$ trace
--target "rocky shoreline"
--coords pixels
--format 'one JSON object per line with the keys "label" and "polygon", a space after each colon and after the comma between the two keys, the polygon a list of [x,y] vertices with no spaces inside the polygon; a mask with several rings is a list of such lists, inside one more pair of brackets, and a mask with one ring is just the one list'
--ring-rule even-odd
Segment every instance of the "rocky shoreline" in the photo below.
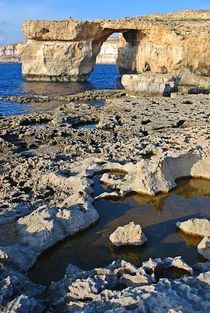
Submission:
{"label": "rocky shoreline", "polygon": [[[137,97],[125,96],[124,91],[110,92],[93,91],[86,93],[82,102],[78,95],[68,96],[68,104],[62,104],[64,98],[60,96],[60,106],[53,111],[10,117],[0,116],[0,169],[1,173],[0,184],[0,259],[1,263],[0,308],[2,312],[119,312],[142,312],[149,311],[166,312],[170,310],[185,312],[195,311],[206,312],[210,310],[209,275],[209,263],[198,264],[191,268],[181,259],[150,260],[138,268],[124,261],[117,261],[103,269],[95,269],[87,272],[70,265],[63,280],[51,284],[48,288],[34,284],[26,278],[27,272],[45,250],[68,236],[90,227],[97,222],[99,215],[94,207],[93,186],[93,176],[103,172],[101,179],[112,190],[109,194],[105,193],[99,197],[121,197],[133,192],[153,195],[176,188],[176,179],[185,176],[210,179],[210,166],[209,124],[210,118],[209,95],[178,95],[174,98],[152,97]],[[184,270],[178,279],[164,274],[170,267]],[[91,97],[103,98],[105,105],[101,107],[93,106],[88,103]],[[156,274],[163,271],[161,278]],[[163,303],[157,308],[156,302]]]}
{"label": "rocky shoreline", "polygon": [[124,90],[92,90],[70,95],[52,96],[6,96],[0,97],[0,101],[3,101],[8,102],[8,101],[20,103],[38,103],[56,101],[62,104],[62,103],[76,101],[80,101],[101,100],[105,100],[113,97],[115,98],[119,98],[125,96],[126,94]]}

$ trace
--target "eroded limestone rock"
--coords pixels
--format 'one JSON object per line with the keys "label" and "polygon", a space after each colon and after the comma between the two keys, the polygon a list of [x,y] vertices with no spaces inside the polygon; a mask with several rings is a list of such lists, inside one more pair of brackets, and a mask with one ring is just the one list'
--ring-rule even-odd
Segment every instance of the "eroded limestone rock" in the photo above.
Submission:
{"label": "eroded limestone rock", "polygon": [[[151,259],[140,267],[136,267],[128,262],[122,261],[116,261],[104,268],[98,268],[88,271],[84,271],[77,267],[70,264],[63,279],[57,282],[52,282],[49,288],[42,287],[34,284],[24,275],[9,268],[1,268],[0,277],[0,310],[5,313],[32,312],[80,312],[89,311],[87,312],[116,311],[128,312],[135,309],[136,312],[149,311],[157,310],[157,300],[159,304],[159,312],[168,312],[169,310],[187,312],[195,311],[208,312],[209,306],[210,295],[208,291],[210,281],[209,278],[209,263],[193,265],[194,271],[179,257],[176,258]],[[176,267],[180,270],[184,270],[179,279],[172,276],[167,278],[167,271]],[[158,277],[161,271],[162,276]]]}
{"label": "eroded limestone rock", "polygon": [[209,221],[206,219],[201,219],[193,218],[183,222],[177,222],[177,227],[181,230],[189,234],[199,236],[210,236],[210,221]]}
{"label": "eroded limestone rock", "polygon": [[201,241],[197,247],[198,252],[205,258],[210,261],[210,236],[206,237],[208,236],[204,237],[202,241]]}
{"label": "eroded limestone rock", "polygon": [[34,41],[30,40],[19,48],[19,53],[22,60],[22,74],[27,80],[38,81],[84,81],[90,74],[94,68],[96,57],[100,51],[101,45],[100,43],[93,43],[90,41],[78,41],[74,42],[70,41],[59,41],[55,42],[49,41]]}
{"label": "eroded limestone rock", "polygon": [[[178,97],[174,99],[160,97],[124,98],[107,100],[104,107],[99,108],[86,103],[69,103],[61,105],[51,112],[12,117],[1,117],[0,128],[0,208],[0,243],[1,249],[0,256],[4,264],[12,265],[25,270],[35,262],[37,257],[48,247],[67,236],[87,227],[99,217],[91,204],[93,200],[92,176],[98,173],[107,172],[102,177],[103,181],[107,183],[111,195],[115,197],[125,195],[131,191],[142,192],[152,195],[161,192],[166,192],[176,186],[176,178],[186,176],[209,178],[209,118],[210,112],[208,95],[189,95],[184,97]],[[94,129],[80,129],[77,125],[93,122],[98,126]],[[200,194],[208,194],[208,190],[201,189]]]}
{"label": "eroded limestone rock", "polygon": [[[1,247],[0,251],[1,259],[10,264],[11,263],[15,265],[22,270],[26,270],[33,265],[39,255],[48,248],[69,235],[72,235],[90,226],[98,220],[98,214],[92,205],[92,198],[84,195],[86,190],[89,188],[87,182],[78,177],[72,177],[68,178],[56,176],[55,174],[49,174],[51,175],[41,176],[39,183],[43,189],[45,185],[51,186],[56,190],[58,203],[57,206],[40,207],[24,217],[20,218],[17,223],[18,238],[10,245]],[[66,197],[64,201],[61,200],[63,196]]]}
{"label": "eroded limestone rock", "polygon": [[132,191],[145,194],[154,195],[159,192],[167,192],[176,186],[176,179],[178,178],[190,176],[210,179],[210,172],[208,171],[210,162],[209,151],[209,145],[205,146],[198,146],[193,149],[176,153],[170,153],[152,156],[150,159],[140,161],[135,164],[129,163],[123,165],[112,163],[105,165],[103,168],[111,171],[117,168],[126,173],[122,179],[113,177],[113,176],[106,173],[102,175],[101,181],[114,189],[120,189],[120,195],[124,195]]}
{"label": "eroded limestone rock", "polygon": [[151,15],[141,17],[109,20],[84,21],[71,19],[63,21],[26,21],[23,25],[23,29],[27,42],[19,51],[23,62],[23,75],[29,80],[56,80],[60,81],[71,80],[84,80],[92,71],[95,65],[96,58],[100,51],[102,45],[112,33],[117,32],[123,33],[123,41],[120,45],[119,54],[117,62],[121,73],[142,73],[148,71],[152,73],[179,75],[182,70],[186,68],[196,75],[209,76],[210,72],[209,65],[210,58],[209,45],[209,11],[186,11],[173,14]]}
{"label": "eroded limestone rock", "polygon": [[129,312],[134,309],[135,312],[154,311],[160,312],[177,311],[187,312],[194,311],[204,311],[209,309],[210,294],[208,291],[210,281],[209,278],[208,266],[200,275],[199,273],[191,277],[187,275],[182,276],[180,279],[166,278],[159,279],[156,275],[159,271],[158,269],[167,269],[174,265],[178,262],[179,266],[190,269],[191,274],[193,270],[179,258],[173,259],[167,258],[162,260],[158,259],[150,260],[150,266],[147,262],[138,268],[125,261],[116,261],[105,268],[88,271],[83,271],[73,266],[68,267],[65,278],[59,282],[52,284],[49,290],[53,296],[50,298],[53,302],[54,308],[65,307],[68,312],[99,312],[103,311],[122,312]]}
{"label": "eroded limestone rock", "polygon": [[118,247],[119,246],[131,245],[138,246],[143,245],[147,240],[146,236],[144,234],[140,225],[135,225],[134,222],[132,222],[128,224],[123,226],[119,226],[110,236],[109,238],[112,243],[116,246]]}
{"label": "eroded limestone rock", "polygon": [[39,297],[45,289],[43,286],[39,286],[32,283],[27,277],[20,273],[16,271],[9,268],[1,267],[0,274],[0,312],[4,313],[19,312],[35,312],[39,313],[43,312],[45,307],[43,303],[38,299]]}

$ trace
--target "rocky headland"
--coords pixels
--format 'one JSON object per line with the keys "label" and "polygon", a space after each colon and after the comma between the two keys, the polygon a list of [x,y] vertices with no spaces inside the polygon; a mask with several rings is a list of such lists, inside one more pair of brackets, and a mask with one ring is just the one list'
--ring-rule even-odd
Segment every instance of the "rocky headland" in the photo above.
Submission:
{"label": "rocky headland", "polygon": [[20,47],[19,51],[23,65],[22,71],[25,78],[29,80],[56,81],[82,81],[86,79],[94,69],[95,63],[103,43],[107,40],[110,35],[117,32],[122,34],[119,46],[119,50],[117,62],[119,70],[123,74],[141,74],[145,72],[151,73],[151,75],[158,74],[176,76],[182,80],[182,84],[193,85],[203,87],[209,86],[210,63],[209,38],[209,31],[210,11],[184,11],[173,14],[163,14],[151,15],[133,18],[87,21],[73,19],[61,21],[49,21],[45,20],[27,21],[23,24],[23,29],[27,42]]}

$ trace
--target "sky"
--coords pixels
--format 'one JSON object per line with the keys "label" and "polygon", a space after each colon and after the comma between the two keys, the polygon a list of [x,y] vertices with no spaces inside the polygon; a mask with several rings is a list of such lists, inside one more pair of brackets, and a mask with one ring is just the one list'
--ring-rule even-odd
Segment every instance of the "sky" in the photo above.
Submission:
{"label": "sky", "polygon": [[21,29],[21,24],[28,19],[55,19],[57,20],[66,19],[70,17],[75,18],[87,19],[106,18],[115,18],[136,16],[153,13],[161,13],[174,12],[179,10],[192,9],[210,9],[210,0],[177,0],[173,1],[167,0],[105,0],[0,0],[0,45],[18,42],[23,40],[23,35]]}

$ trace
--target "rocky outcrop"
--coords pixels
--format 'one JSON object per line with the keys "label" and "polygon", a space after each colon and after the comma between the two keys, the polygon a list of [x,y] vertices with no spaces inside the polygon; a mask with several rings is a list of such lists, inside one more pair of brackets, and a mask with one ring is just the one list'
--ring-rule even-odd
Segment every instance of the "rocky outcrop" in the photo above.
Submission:
{"label": "rocky outcrop", "polygon": [[117,32],[123,33],[123,38],[118,58],[118,64],[119,68],[122,73],[142,73],[149,70],[153,73],[171,74],[179,76],[182,70],[189,69],[193,74],[207,77],[210,73],[209,63],[210,59],[209,44],[209,30],[208,23],[210,16],[209,11],[185,11],[173,14],[151,15],[129,19],[86,21],[77,20],[55,21],[28,21],[24,23],[23,28],[27,43],[21,47],[20,52],[23,64],[23,76],[30,80],[85,80],[95,67],[96,58],[100,51],[102,45],[112,33]]}
{"label": "rocky outcrop", "polygon": [[[85,271],[75,266],[69,264],[63,279],[57,282],[52,282],[48,288],[34,284],[25,276],[14,270],[5,267],[1,268],[0,279],[0,310],[5,313],[32,312],[40,313],[45,312],[88,312],[92,313],[105,312],[129,312],[135,310],[135,312],[154,311],[162,313],[171,311],[192,312],[208,312],[210,307],[209,304],[210,298],[208,290],[209,286],[209,264],[197,264],[191,267],[183,261],[179,256],[175,258],[153,259],[143,263],[141,267],[137,267],[125,261],[116,261],[104,268],[96,268],[89,271]],[[178,279],[173,275],[173,271],[179,272]]]}
{"label": "rocky outcrop", "polygon": [[[69,235],[72,235],[90,226],[98,220],[98,214],[92,206],[91,197],[83,196],[88,190],[89,188],[87,180],[81,179],[78,177],[71,177],[67,178],[57,176],[54,174],[44,176],[40,177],[38,189],[41,190],[48,188],[54,188],[57,195],[56,200],[57,203],[54,202],[54,206],[45,207],[40,204],[39,208],[26,216],[18,219],[16,229],[17,237],[13,244],[5,247],[1,247],[0,252],[1,258],[6,260],[8,262],[14,264],[21,270],[26,270],[30,268],[36,260],[39,254],[40,254],[48,248]],[[61,200],[65,197],[65,201]]]}
{"label": "rocky outcrop", "polygon": [[205,146],[198,146],[193,149],[186,150],[180,153],[169,153],[161,155],[156,155],[147,160],[136,162],[136,164],[128,163],[124,165],[112,163],[106,164],[105,168],[110,171],[118,170],[126,173],[122,179],[108,173],[103,174],[101,181],[112,188],[119,189],[120,191],[120,195],[125,195],[132,191],[150,195],[154,195],[160,192],[167,192],[175,187],[176,187],[176,179],[183,177],[202,177],[210,180],[210,171],[207,170],[210,160],[209,153],[209,145]]}
{"label": "rocky outcrop", "polygon": [[0,276],[0,312],[8,313],[13,312],[33,312],[42,313],[45,307],[43,302],[37,298],[41,295],[45,288],[43,286],[39,286],[34,284],[24,275],[10,268],[3,267],[1,263]]}
{"label": "rocky outcrop", "polygon": [[0,47],[0,63],[20,63],[21,61],[17,51],[18,49],[18,47],[17,46],[21,44],[11,44],[9,45],[8,45]]}
{"label": "rocky outcrop", "polygon": [[[100,268],[89,271],[83,271],[76,267],[71,265],[68,268],[64,279],[57,283],[52,284],[49,289],[54,308],[58,310],[65,310],[65,312],[88,312],[92,313],[107,312],[157,312],[164,313],[172,311],[190,312],[197,311],[206,312],[210,308],[209,304],[210,296],[208,290],[210,281],[209,274],[206,269],[201,273],[198,271],[193,274],[193,269],[179,258],[167,258],[165,259],[151,259],[138,268],[125,261],[116,261],[105,268]],[[174,269],[180,271],[181,279],[174,279],[172,271]],[[165,277],[170,275],[170,279]]]}
{"label": "rocky outcrop", "polygon": [[147,240],[146,236],[144,234],[140,225],[135,225],[134,222],[132,222],[128,224],[123,226],[119,226],[110,236],[109,238],[113,245],[118,246],[116,247],[121,246],[131,245],[138,246],[143,245]]}
{"label": "rocky outcrop", "polygon": [[23,28],[25,36],[28,40],[19,50],[23,64],[22,69],[23,76],[29,80],[70,81],[85,80],[90,74],[95,66],[96,58],[100,51],[102,44],[108,38],[112,31],[103,31],[99,22],[91,22],[71,19],[64,21],[29,21],[24,23]]}
{"label": "rocky outcrop", "polygon": [[[93,198],[90,177],[99,172],[105,172],[100,179],[105,182],[114,196],[122,196],[135,192],[153,195],[162,192],[167,192],[177,186],[176,179],[187,176],[210,178],[209,167],[209,95],[190,95],[185,98],[171,98],[151,97],[137,98],[127,97],[106,100],[105,107],[99,108],[87,104],[70,103],[61,105],[55,110],[51,112],[12,117],[1,117],[0,130],[0,160],[1,164],[0,189],[0,245],[1,249],[0,256],[4,264],[14,264],[19,268],[26,270],[34,263],[39,255],[48,248],[64,238],[90,226],[98,220],[98,213],[92,205]],[[83,129],[78,127],[92,122],[96,125],[95,129]],[[108,193],[100,196],[109,196]],[[119,176],[116,172],[123,173]]]}
{"label": "rocky outcrop", "polygon": [[205,258],[210,261],[210,221],[206,219],[199,219],[193,218],[183,222],[177,222],[177,227],[182,231],[191,235],[197,236],[204,237],[198,245],[197,248],[198,252]]}

